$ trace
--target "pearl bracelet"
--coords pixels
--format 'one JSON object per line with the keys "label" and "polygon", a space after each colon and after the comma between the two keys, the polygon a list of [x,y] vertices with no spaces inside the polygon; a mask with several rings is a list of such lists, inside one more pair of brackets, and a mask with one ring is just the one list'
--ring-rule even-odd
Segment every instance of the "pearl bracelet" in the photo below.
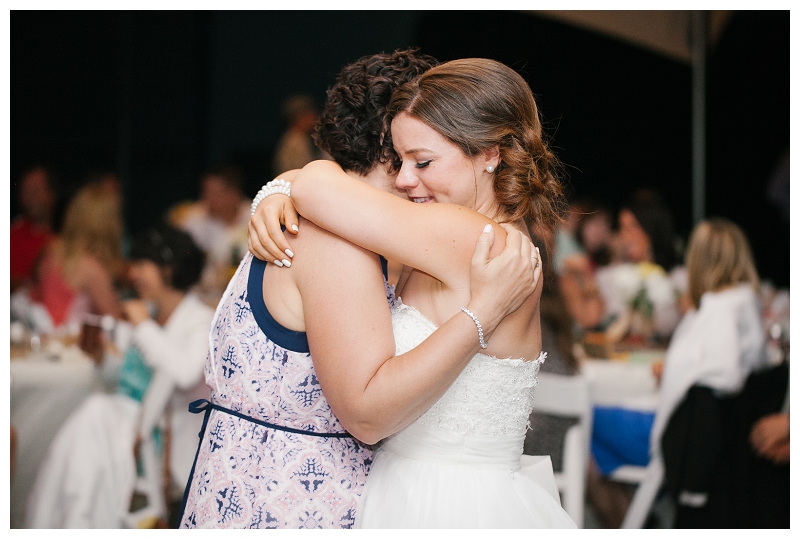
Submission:
{"label": "pearl bracelet", "polygon": [[276,179],[265,184],[256,195],[251,205],[250,215],[253,216],[259,204],[267,197],[273,194],[283,194],[290,198],[291,184],[283,179]]}
{"label": "pearl bracelet", "polygon": [[480,348],[484,349],[488,347],[488,343],[484,339],[484,335],[483,330],[481,324],[478,319],[470,310],[465,307],[461,307],[461,310],[471,317],[475,324],[476,324],[479,338]]}

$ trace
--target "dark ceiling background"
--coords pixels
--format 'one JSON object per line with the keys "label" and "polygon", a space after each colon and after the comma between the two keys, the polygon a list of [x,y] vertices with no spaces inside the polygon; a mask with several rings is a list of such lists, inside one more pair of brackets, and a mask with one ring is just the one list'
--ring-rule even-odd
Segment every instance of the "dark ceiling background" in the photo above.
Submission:
{"label": "dark ceiling background", "polygon": [[[284,128],[278,111],[283,97],[306,90],[321,104],[327,87],[342,66],[364,55],[415,45],[442,61],[474,56],[495,58],[517,69],[528,81],[539,102],[553,146],[569,172],[568,191],[574,198],[591,197],[614,209],[639,186],[657,189],[673,210],[679,232],[685,239],[691,229],[691,70],[688,65],[597,33],[515,11],[361,11],[105,12],[13,11],[11,15],[11,216],[17,213],[15,184],[25,166],[46,161],[58,171],[68,195],[76,189],[93,167],[114,170],[123,181],[128,227],[134,232],[160,219],[167,208],[179,200],[197,197],[197,182],[204,168],[222,161],[234,162],[246,171],[249,197],[269,178],[272,151]],[[736,12],[708,57],[707,104],[707,214],[728,216],[744,228],[753,245],[760,272],[781,286],[789,285],[789,223],[766,195],[769,181],[789,146],[789,11]]]}

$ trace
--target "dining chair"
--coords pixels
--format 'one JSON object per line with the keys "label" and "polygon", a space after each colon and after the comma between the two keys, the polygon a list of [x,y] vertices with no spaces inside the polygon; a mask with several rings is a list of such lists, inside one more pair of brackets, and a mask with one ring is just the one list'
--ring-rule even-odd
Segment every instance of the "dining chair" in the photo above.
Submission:
{"label": "dining chair", "polygon": [[592,409],[589,392],[589,382],[582,374],[571,376],[540,372],[538,376],[538,384],[534,396],[534,410],[540,413],[566,417],[578,418],[578,423],[568,430],[565,437],[561,472],[555,473],[555,481],[561,495],[563,507],[579,528],[584,528],[584,511],[587,473],[589,460],[592,422]]}
{"label": "dining chair", "polygon": [[635,485],[641,483],[645,476],[647,471],[647,466],[626,465],[622,465],[609,474],[608,478],[614,481]]}

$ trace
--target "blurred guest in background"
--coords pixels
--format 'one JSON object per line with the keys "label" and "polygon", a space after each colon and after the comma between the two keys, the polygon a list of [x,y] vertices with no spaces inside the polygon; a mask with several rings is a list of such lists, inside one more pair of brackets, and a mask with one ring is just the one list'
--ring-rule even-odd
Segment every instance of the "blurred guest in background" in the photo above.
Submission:
{"label": "blurred guest in background", "polygon": [[[606,323],[616,320],[621,324],[620,335],[629,332],[646,336],[650,334],[666,340],[680,321],[681,313],[678,300],[686,285],[686,270],[677,266],[676,241],[671,213],[656,193],[640,189],[619,212],[619,247],[623,262],[597,271],[597,282],[606,306]],[[646,327],[638,327],[636,323],[639,319]],[[630,319],[632,313],[637,313],[642,316]]]}
{"label": "blurred guest in background", "polygon": [[613,254],[616,249],[612,215],[607,208],[591,200],[582,200],[575,205],[581,212],[574,236],[588,257],[592,274],[600,268],[609,265],[612,261]]}
{"label": "blurred guest in background", "polygon": [[608,250],[612,235],[608,214],[600,212],[599,207],[588,201],[582,201],[572,205],[564,226],[559,228],[555,236],[555,271],[561,295],[569,314],[580,328],[584,330],[592,329],[600,324],[605,314],[605,305],[596,282],[595,273],[599,263],[607,264],[609,259]]}
{"label": "blurred guest in background", "polygon": [[122,251],[123,256],[128,258],[130,250],[131,238],[124,220],[125,210],[122,184],[118,176],[113,170],[106,168],[96,168],[87,173],[87,184],[96,184],[100,186],[118,201],[120,214],[123,220]]}
{"label": "blurred guest in background", "polygon": [[45,249],[35,270],[34,281],[30,291],[30,301],[44,305],[54,329],[82,322],[85,314],[90,313],[120,317],[121,307],[115,287],[115,283],[122,273],[124,264],[121,254],[122,222],[118,200],[99,185],[87,185],[80,190],[68,205],[61,233]]}
{"label": "blurred guest in background", "polygon": [[751,432],[750,439],[754,449],[761,455],[777,464],[789,463],[790,452],[789,415],[788,411],[766,416],[759,420],[753,428]]}
{"label": "blurred guest in background", "polygon": [[579,222],[581,218],[581,209],[575,204],[571,204],[567,213],[563,221],[559,223],[553,235],[553,240],[552,263],[555,274],[561,274],[563,271],[563,266],[565,259],[578,254],[583,255],[585,252],[576,237],[576,233]]}
{"label": "blurred guest in background", "polygon": [[329,156],[317,148],[312,139],[312,134],[319,118],[319,114],[311,96],[304,94],[297,94],[289,97],[283,102],[282,113],[288,124],[288,128],[282,136],[279,142],[273,158],[273,171],[276,176],[288,170],[299,169],[311,161],[321,159],[329,159]]}
{"label": "blurred guest in background", "polygon": [[[162,492],[162,474],[165,466],[171,483],[181,492],[189,477],[202,418],[188,413],[188,404],[196,399],[210,396],[202,378],[213,311],[188,291],[200,276],[204,255],[185,232],[163,225],[143,232],[132,244],[131,278],[140,297],[124,304],[125,317],[134,327],[131,342],[123,358],[106,357],[106,362],[121,364],[115,394],[93,394],[70,416],[53,441],[28,500],[27,528],[114,528],[143,525],[141,521],[131,521],[131,502],[137,483],[137,468],[141,471],[146,487],[138,487],[149,494],[147,506],[153,518],[166,516],[165,502],[171,494]],[[168,444],[164,439],[165,431],[170,432]]]}
{"label": "blurred guest in background", "polygon": [[[706,509],[710,510],[705,526],[726,527],[724,522],[712,519],[712,513],[718,516],[727,509],[721,501],[734,493],[720,494],[726,487],[718,482],[719,477],[735,478],[747,472],[730,461],[720,468],[720,459],[730,454],[731,448],[721,443],[722,421],[709,410],[704,410],[700,424],[706,426],[666,440],[666,433],[673,427],[672,419],[694,386],[710,389],[715,397],[736,395],[741,391],[749,375],[769,367],[758,297],[759,281],[750,247],[744,234],[735,224],[725,219],[715,218],[700,223],[692,233],[687,250],[688,289],[693,308],[687,313],[674,333],[667,351],[659,393],[659,401],[650,437],[650,460],[647,478],[638,489],[626,522],[627,527],[641,527],[665,475],[675,484],[676,480],[694,482],[694,487],[677,496],[686,486],[671,484],[670,489],[675,491],[679,526],[684,509],[692,513]],[[668,457],[685,451],[703,456],[705,460],[698,466],[687,468],[684,473],[670,470]],[[685,449],[679,450],[675,444],[686,445]]]}
{"label": "blurred guest in background", "polygon": [[202,300],[212,306],[216,306],[227,284],[247,250],[247,226],[250,216],[250,201],[243,197],[243,179],[239,170],[234,166],[226,165],[211,168],[202,176],[200,200],[189,205],[181,204],[171,208],[168,219],[172,224],[188,232],[206,255],[206,262],[198,292]]}
{"label": "blurred guest in background", "polygon": [[12,293],[17,289],[31,280],[35,264],[43,249],[54,236],[54,212],[59,193],[54,175],[45,167],[38,165],[24,171],[20,182],[19,197],[22,214],[12,222],[10,234],[10,276]]}

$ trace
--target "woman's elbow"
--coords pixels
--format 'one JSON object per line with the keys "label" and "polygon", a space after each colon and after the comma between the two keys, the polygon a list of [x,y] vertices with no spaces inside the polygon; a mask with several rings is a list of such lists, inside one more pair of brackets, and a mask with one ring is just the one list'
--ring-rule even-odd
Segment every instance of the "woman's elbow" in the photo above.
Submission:
{"label": "woman's elbow", "polygon": [[365,444],[369,445],[373,445],[384,439],[387,435],[380,430],[368,425],[357,424],[349,427],[345,426],[346,430],[355,438]]}
{"label": "woman's elbow", "polygon": [[391,434],[390,427],[386,423],[385,419],[379,418],[369,414],[365,415],[360,414],[356,411],[346,411],[337,415],[346,431],[360,441],[368,445],[373,445]]}

